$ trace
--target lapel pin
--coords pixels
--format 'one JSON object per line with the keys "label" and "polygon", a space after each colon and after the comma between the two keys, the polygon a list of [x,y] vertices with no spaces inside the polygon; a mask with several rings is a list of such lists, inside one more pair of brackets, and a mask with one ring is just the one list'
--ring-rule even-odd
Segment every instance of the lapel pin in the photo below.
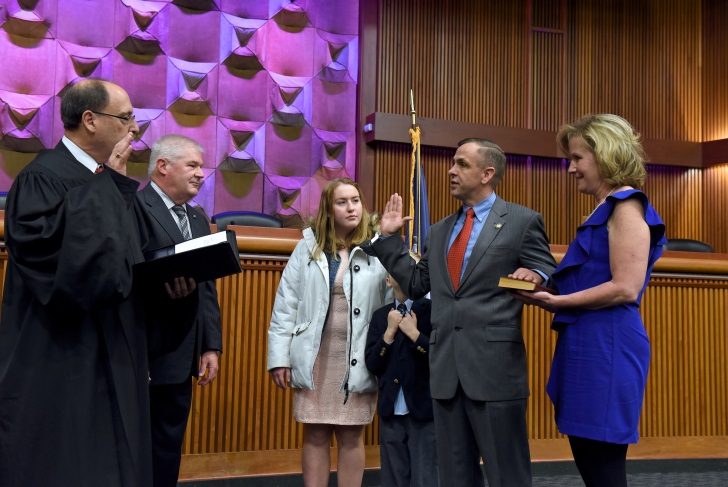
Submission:
{"label": "lapel pin", "polygon": [[494,226],[496,229],[500,229],[502,226],[502,224],[501,223],[498,223],[494,224]]}

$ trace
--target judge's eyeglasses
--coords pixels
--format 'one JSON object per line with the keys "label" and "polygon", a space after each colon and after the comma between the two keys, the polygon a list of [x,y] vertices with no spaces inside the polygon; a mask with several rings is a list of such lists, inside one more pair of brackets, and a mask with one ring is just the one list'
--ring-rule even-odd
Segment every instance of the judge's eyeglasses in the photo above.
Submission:
{"label": "judge's eyeglasses", "polygon": [[123,116],[110,114],[91,110],[89,110],[93,113],[99,115],[116,118],[121,120],[128,124],[129,124],[134,121],[135,121],[135,115],[133,114]]}

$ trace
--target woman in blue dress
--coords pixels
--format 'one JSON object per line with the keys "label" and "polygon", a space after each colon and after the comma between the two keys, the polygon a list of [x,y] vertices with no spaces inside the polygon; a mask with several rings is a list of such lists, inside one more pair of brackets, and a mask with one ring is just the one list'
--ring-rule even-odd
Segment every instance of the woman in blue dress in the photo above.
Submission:
{"label": "woman in blue dress", "polygon": [[650,358],[650,346],[639,311],[640,302],[654,264],[661,254],[665,242],[665,226],[643,192],[638,189],[645,180],[644,155],[638,135],[627,121],[615,115],[604,114],[585,117],[560,129],[557,141],[570,161],[568,173],[575,178],[579,192],[593,196],[597,206],[577,230],[577,235],[552,277],[551,286],[557,289],[559,294],[518,292],[521,300],[555,312],[552,327],[559,334],[546,391],[554,405],[558,430],[568,436],[575,461],[586,486],[626,487],[626,456],[628,444],[638,442],[638,428]]}

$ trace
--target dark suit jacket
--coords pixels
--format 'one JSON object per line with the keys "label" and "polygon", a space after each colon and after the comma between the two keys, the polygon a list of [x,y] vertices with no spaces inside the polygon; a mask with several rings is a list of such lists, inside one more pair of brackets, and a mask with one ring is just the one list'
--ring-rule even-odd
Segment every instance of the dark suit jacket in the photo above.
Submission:
{"label": "dark suit jacket", "polygon": [[431,332],[431,301],[427,299],[420,299],[413,302],[412,308],[417,318],[417,325],[420,335],[414,343],[401,331],[397,331],[392,345],[385,343],[383,336],[387,328],[388,314],[394,308],[394,304],[386,305],[373,313],[368,331],[365,358],[367,368],[378,377],[378,415],[385,418],[392,417],[394,410],[394,404],[401,385],[410,416],[421,421],[433,419],[433,410],[429,384],[430,376],[428,361],[429,357],[429,336]]}
{"label": "dark suit jacket", "polygon": [[521,326],[522,303],[513,298],[505,289],[498,287],[498,279],[521,267],[540,270],[549,276],[555,268],[555,262],[551,254],[541,215],[527,208],[497,198],[475,245],[457,292],[453,286],[447,268],[447,247],[455,222],[462,209],[433,225],[428,234],[422,258],[416,265],[409,255],[408,250],[400,238],[379,239],[372,244],[372,250],[409,297],[420,298],[431,290],[432,306],[430,349],[431,392],[434,399],[449,399],[454,397],[459,383],[469,399],[484,401],[500,401],[526,398],[529,394],[526,355]]}
{"label": "dark suit jacket", "polygon": [[[197,283],[197,290],[185,299],[171,300],[162,289],[150,288],[147,292],[146,312],[148,333],[151,385],[178,384],[198,374],[199,356],[209,350],[222,351],[221,323],[215,281]],[[184,241],[179,227],[161,198],[149,183],[137,196],[146,212],[146,222],[149,238],[144,250],[149,251],[177,244]],[[205,217],[190,205],[185,205],[193,238],[210,234],[209,224]],[[180,269],[180,277],[184,277],[184,269]]]}

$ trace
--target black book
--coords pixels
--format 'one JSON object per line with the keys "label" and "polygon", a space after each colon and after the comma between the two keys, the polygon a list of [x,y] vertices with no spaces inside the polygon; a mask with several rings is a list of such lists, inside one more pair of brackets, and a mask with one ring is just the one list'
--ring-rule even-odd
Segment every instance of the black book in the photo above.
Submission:
{"label": "black book", "polygon": [[146,282],[152,281],[161,283],[170,282],[176,277],[192,278],[197,282],[205,282],[241,272],[241,268],[235,232],[231,230],[224,231],[192,239],[176,245],[162,248],[145,253],[146,261],[135,265],[135,273]]}

